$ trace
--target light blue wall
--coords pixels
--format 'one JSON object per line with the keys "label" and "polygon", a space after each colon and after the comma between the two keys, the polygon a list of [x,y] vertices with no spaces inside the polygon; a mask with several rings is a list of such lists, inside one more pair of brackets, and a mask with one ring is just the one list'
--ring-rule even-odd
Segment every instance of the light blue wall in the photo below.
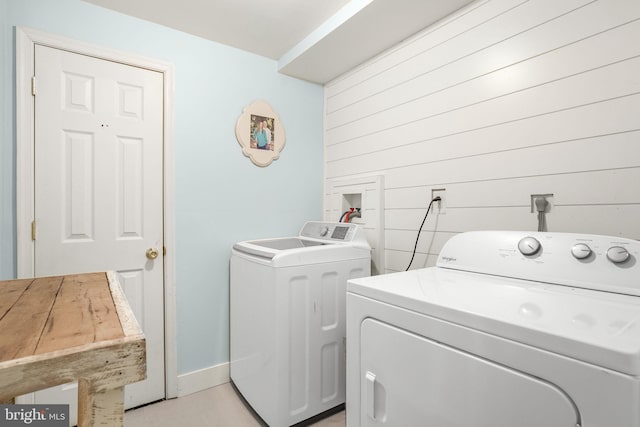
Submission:
{"label": "light blue wall", "polygon": [[14,91],[12,81],[14,75],[13,64],[13,55],[14,49],[11,43],[12,30],[7,23],[7,12],[8,8],[7,1],[0,0],[0,133],[0,279],[7,278],[13,278],[15,274],[15,213],[15,145],[13,136],[15,132],[14,108],[15,102],[13,95]]}
{"label": "light blue wall", "polygon": [[[228,263],[231,245],[238,240],[296,234],[304,221],[322,218],[322,131],[323,98],[322,87],[278,74],[277,62],[117,13],[77,0],[0,0],[0,55],[1,63],[0,100],[0,246],[0,279],[15,278],[15,149],[14,26],[25,26],[91,43],[160,59],[175,65],[175,129],[176,247],[167,249],[176,251],[177,267],[178,367],[181,374],[228,361]],[[264,168],[256,167],[242,155],[234,133],[235,123],[244,107],[257,99],[267,100],[279,114],[286,131],[287,142],[279,160]]]}

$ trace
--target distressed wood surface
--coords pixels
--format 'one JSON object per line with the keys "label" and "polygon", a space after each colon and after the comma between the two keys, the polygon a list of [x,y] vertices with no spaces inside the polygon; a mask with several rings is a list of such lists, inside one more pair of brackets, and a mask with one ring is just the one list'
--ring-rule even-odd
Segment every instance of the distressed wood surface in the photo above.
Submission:
{"label": "distressed wood surface", "polygon": [[100,390],[136,382],[146,378],[146,350],[144,337],[130,337],[100,344],[84,346],[0,363],[0,400],[38,390],[75,381],[81,378],[93,379],[94,388]]}
{"label": "distressed wood surface", "polygon": [[[26,279],[22,281],[12,281],[8,283],[0,282],[0,300],[9,299],[14,300],[0,320],[0,361],[15,359],[28,356],[34,353],[56,297],[62,283],[62,277],[52,277],[50,278]],[[25,284],[23,292],[15,291]]]}
{"label": "distressed wood surface", "polygon": [[2,287],[0,290],[0,319],[2,319],[9,310],[21,296],[32,281],[33,279],[28,280],[11,280],[2,282]]}
{"label": "distressed wood surface", "polygon": [[123,385],[146,379],[146,345],[144,336],[125,298],[115,273],[107,272],[0,282],[0,402],[11,402],[14,396],[74,381],[79,381],[80,426],[122,426],[123,414]]}
{"label": "distressed wood surface", "polygon": [[91,427],[95,425],[110,426],[122,426],[124,417],[124,407],[123,403],[124,387],[122,386],[107,390],[98,391],[93,388],[93,383],[87,380],[80,380],[78,386],[79,393],[78,406],[78,427]]}
{"label": "distressed wood surface", "polygon": [[141,328],[130,307],[123,291],[120,285],[115,272],[106,272],[113,300],[124,334],[128,336],[138,335],[143,333]]}
{"label": "distressed wood surface", "polygon": [[[41,354],[77,346],[123,337],[124,333],[111,292],[111,285],[105,273],[86,274],[32,279],[14,280],[0,283],[0,361],[15,359],[35,354]],[[119,295],[119,304],[122,304],[123,297]]]}
{"label": "distressed wood surface", "polygon": [[35,354],[40,354],[72,347],[123,337],[123,330],[121,326],[105,273],[86,274],[65,276],[50,313],[36,349]]}

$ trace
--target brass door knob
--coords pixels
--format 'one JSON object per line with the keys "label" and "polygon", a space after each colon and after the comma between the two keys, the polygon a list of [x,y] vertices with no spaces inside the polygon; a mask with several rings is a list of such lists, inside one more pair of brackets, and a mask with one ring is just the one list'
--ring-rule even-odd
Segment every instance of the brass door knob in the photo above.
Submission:
{"label": "brass door knob", "polygon": [[149,248],[146,252],[146,257],[151,260],[153,260],[157,258],[159,254],[158,250],[155,248]]}

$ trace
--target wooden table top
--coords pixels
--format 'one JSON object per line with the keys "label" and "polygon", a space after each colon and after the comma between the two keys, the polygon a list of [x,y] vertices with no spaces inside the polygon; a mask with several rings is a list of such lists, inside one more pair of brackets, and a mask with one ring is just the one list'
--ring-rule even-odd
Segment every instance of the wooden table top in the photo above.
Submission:
{"label": "wooden table top", "polygon": [[110,287],[106,272],[30,279],[0,281],[0,362],[22,358],[125,337],[126,333],[123,328]]}

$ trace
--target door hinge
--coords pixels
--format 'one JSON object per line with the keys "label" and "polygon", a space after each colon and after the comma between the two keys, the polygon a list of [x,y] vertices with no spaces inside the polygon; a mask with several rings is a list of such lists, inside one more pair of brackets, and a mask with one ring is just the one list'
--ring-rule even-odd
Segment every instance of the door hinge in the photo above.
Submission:
{"label": "door hinge", "polygon": [[32,76],[31,83],[32,96],[35,96],[36,94],[36,77],[34,76]]}
{"label": "door hinge", "polygon": [[33,241],[37,240],[36,239],[36,224],[35,220],[33,220],[31,226],[31,236]]}

